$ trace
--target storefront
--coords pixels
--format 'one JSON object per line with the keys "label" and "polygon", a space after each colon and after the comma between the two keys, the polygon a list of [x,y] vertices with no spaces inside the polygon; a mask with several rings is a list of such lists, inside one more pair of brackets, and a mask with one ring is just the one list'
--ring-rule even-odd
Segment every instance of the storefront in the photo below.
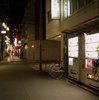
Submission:
{"label": "storefront", "polygon": [[94,29],[90,30],[92,29],[88,26],[92,25],[93,24],[94,26],[94,23],[91,23],[90,25],[86,25],[86,30],[85,28],[84,30],[85,27],[83,26],[82,28],[76,29],[75,30],[77,31],[72,30],[71,33],[68,34],[65,33],[65,37],[67,35],[67,40],[66,38],[67,42],[65,45],[68,49],[64,50],[67,52],[63,54],[68,57],[69,58],[65,60],[68,60],[68,65],[67,63],[68,69],[67,67],[68,71],[68,78],[75,81],[79,82],[95,89],[98,89],[99,91],[99,31],[94,28],[99,26],[98,25],[93,27]]}

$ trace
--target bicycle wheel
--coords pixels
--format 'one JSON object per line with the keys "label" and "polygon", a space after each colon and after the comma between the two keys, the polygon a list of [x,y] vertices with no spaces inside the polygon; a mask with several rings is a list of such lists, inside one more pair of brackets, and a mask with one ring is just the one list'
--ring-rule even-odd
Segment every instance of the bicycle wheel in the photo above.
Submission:
{"label": "bicycle wheel", "polygon": [[60,71],[56,72],[56,77],[57,79],[61,79],[62,78],[64,73],[63,72],[62,70],[58,70]]}
{"label": "bicycle wheel", "polygon": [[62,78],[63,74],[63,70],[61,70],[59,66],[55,64],[51,66],[50,65],[48,72],[50,76],[56,79],[58,79]]}

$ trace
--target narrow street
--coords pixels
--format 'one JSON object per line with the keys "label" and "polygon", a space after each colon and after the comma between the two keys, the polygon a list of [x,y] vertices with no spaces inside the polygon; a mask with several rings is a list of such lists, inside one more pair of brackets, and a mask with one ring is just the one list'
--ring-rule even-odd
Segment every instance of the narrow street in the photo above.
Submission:
{"label": "narrow street", "polygon": [[26,62],[20,63],[14,62],[12,63],[0,64],[0,100],[80,100],[99,100],[99,97],[73,84],[68,82],[68,80],[58,80],[51,78],[47,72],[41,72],[37,70],[34,70],[33,65],[34,64],[28,63],[24,63]]}

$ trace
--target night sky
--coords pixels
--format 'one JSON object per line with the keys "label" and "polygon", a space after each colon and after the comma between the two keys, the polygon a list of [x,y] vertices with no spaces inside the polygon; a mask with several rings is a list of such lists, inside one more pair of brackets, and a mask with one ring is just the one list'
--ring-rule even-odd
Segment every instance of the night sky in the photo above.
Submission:
{"label": "night sky", "polygon": [[21,21],[23,15],[24,15],[26,4],[27,6],[27,0],[1,0],[3,1],[0,0],[0,20],[9,20],[7,21],[11,24],[10,25],[14,26],[19,24]]}
{"label": "night sky", "polygon": [[13,24],[16,24],[20,23],[21,20],[23,15],[24,15],[26,4],[27,4],[27,0],[10,0],[10,16],[11,20],[9,21]]}

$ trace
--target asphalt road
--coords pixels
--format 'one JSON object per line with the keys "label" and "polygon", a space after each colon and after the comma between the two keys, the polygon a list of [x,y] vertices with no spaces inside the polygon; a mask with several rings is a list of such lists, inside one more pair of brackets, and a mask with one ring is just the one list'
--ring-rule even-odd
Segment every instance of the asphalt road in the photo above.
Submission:
{"label": "asphalt road", "polygon": [[99,97],[81,88],[76,86],[76,85],[69,83],[68,80],[58,80],[51,78],[47,72],[42,72],[35,70],[33,64],[19,63],[20,64],[15,63],[11,63],[7,64],[7,63],[5,64],[0,64],[0,100],[99,100]]}

